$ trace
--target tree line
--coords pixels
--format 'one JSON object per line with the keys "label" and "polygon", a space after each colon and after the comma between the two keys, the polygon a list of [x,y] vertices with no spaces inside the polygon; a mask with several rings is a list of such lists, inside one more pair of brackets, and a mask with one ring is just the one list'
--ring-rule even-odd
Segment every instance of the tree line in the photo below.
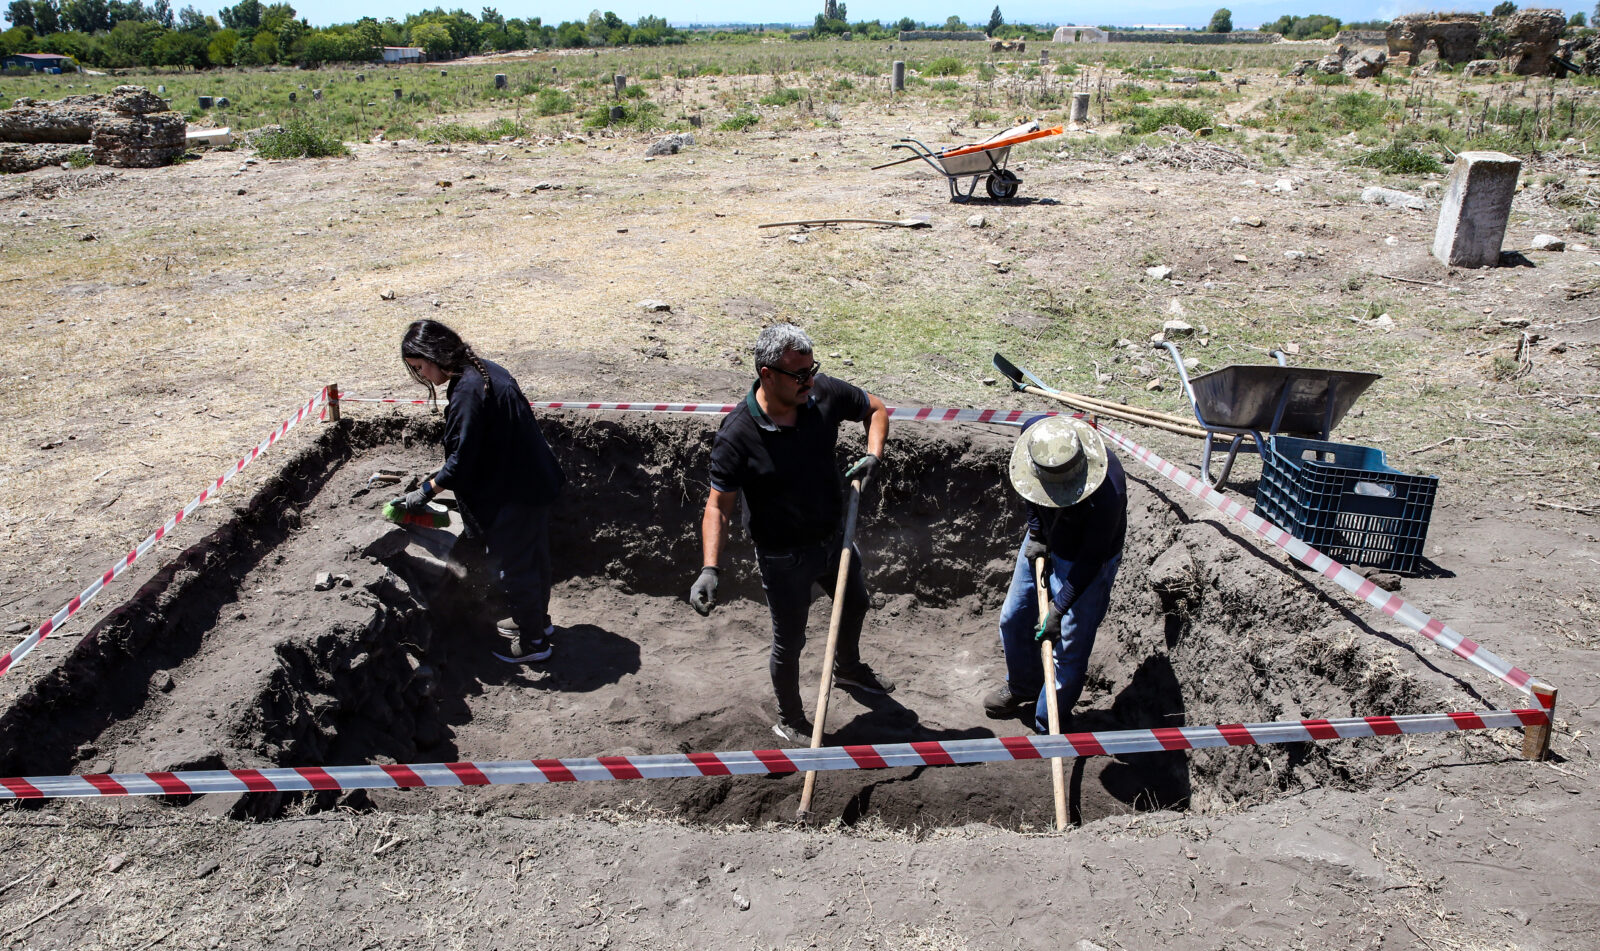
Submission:
{"label": "tree line", "polygon": [[575,48],[632,45],[651,46],[683,43],[687,35],[658,16],[643,16],[630,25],[612,12],[593,11],[586,20],[547,25],[539,18],[505,18],[494,8],[485,6],[477,17],[465,11],[436,8],[408,15],[402,20],[366,17],[352,23],[313,28],[289,3],[243,0],[211,17],[188,5],[174,13],[169,0],[93,0],[11,0],[4,11],[11,28],[0,33],[0,56],[22,53],[50,53],[69,56],[82,65],[109,68],[148,66],[203,68],[287,64],[312,67],[331,62],[359,62],[380,60],[382,46],[420,47],[430,59],[533,48]]}

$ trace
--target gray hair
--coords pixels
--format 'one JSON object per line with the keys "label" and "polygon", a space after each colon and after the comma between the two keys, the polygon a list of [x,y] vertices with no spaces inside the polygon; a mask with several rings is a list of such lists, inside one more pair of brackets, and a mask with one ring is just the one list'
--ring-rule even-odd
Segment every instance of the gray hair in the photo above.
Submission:
{"label": "gray hair", "polygon": [[801,328],[789,323],[780,323],[764,328],[758,336],[753,349],[757,369],[775,366],[787,352],[797,352],[804,355],[811,355],[814,351],[812,340]]}

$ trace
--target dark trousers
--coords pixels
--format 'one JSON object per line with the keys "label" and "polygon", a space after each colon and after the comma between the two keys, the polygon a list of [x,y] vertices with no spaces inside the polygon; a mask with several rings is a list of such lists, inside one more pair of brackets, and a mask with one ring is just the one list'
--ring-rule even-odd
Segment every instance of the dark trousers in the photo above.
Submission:
{"label": "dark trousers", "polygon": [[[773,642],[768,665],[782,719],[797,723],[805,719],[800,687],[800,654],[806,642],[806,627],[813,585],[820,586],[830,599],[835,595],[841,550],[836,540],[804,548],[756,554],[772,620]],[[860,664],[859,640],[869,601],[858,552],[853,545],[835,654],[835,669],[847,670]]]}
{"label": "dark trousers", "polygon": [[552,577],[548,543],[549,506],[513,504],[503,507],[482,534],[490,568],[497,580],[512,618],[529,639],[539,638],[551,623],[548,610]]}

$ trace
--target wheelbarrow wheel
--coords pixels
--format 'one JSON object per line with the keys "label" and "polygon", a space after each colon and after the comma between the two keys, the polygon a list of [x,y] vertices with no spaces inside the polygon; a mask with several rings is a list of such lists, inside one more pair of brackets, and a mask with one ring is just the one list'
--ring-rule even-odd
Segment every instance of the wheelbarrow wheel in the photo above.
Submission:
{"label": "wheelbarrow wheel", "polygon": [[986,181],[986,190],[991,198],[997,200],[1008,200],[1016,195],[1020,187],[1020,178],[1007,170],[997,170],[990,175]]}

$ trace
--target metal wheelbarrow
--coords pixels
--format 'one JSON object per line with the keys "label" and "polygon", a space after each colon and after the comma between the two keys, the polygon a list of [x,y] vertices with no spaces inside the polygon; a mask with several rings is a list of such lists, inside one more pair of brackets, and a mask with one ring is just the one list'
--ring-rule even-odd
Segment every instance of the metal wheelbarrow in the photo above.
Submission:
{"label": "metal wheelbarrow", "polygon": [[[1206,432],[1201,461],[1202,479],[1213,488],[1226,481],[1247,434],[1254,442],[1246,451],[1261,453],[1268,436],[1279,434],[1326,441],[1333,428],[1342,420],[1359,396],[1382,375],[1371,372],[1288,366],[1285,354],[1277,349],[1270,352],[1278,365],[1231,365],[1197,376],[1191,382],[1177,347],[1169,341],[1157,345],[1170,353],[1196,419]],[[1231,437],[1221,473],[1213,479],[1210,463],[1215,441]]]}
{"label": "metal wheelbarrow", "polygon": [[[984,180],[987,194],[995,200],[1007,200],[1017,195],[1022,179],[1007,168],[1011,148],[1026,141],[1063,133],[1063,128],[1040,129],[1037,120],[1001,132],[980,143],[948,147],[940,150],[932,149],[916,139],[907,138],[894,145],[892,149],[906,149],[912,153],[910,158],[875,166],[874,170],[921,159],[945,177],[953,201],[969,200],[973,197],[980,179]],[[965,190],[961,188],[961,179],[967,179]]]}

